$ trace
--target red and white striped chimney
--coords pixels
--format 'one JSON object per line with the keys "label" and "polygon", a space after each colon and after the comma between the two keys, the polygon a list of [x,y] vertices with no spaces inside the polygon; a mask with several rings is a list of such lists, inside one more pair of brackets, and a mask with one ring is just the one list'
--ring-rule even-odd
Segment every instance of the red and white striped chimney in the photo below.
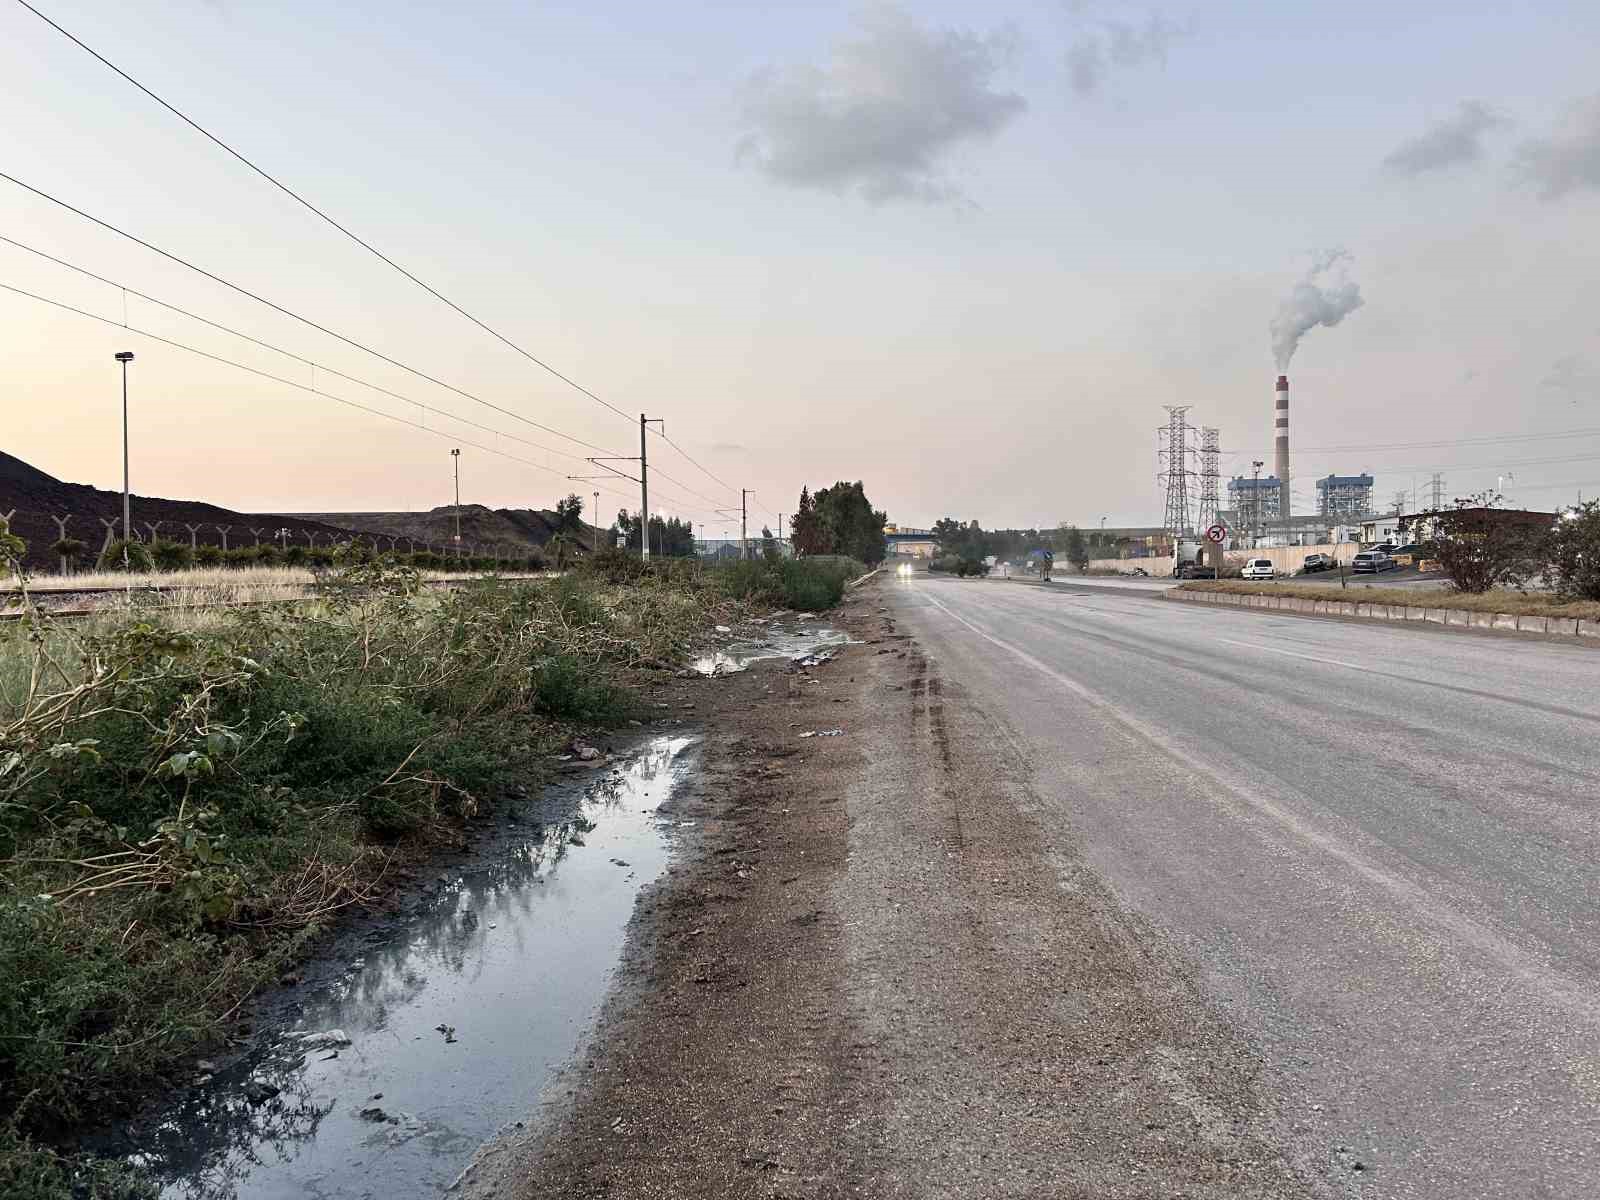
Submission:
{"label": "red and white striped chimney", "polygon": [[1275,394],[1275,430],[1276,472],[1279,481],[1280,497],[1280,517],[1287,526],[1291,513],[1291,491],[1289,473],[1289,383],[1286,375],[1280,375],[1277,380]]}

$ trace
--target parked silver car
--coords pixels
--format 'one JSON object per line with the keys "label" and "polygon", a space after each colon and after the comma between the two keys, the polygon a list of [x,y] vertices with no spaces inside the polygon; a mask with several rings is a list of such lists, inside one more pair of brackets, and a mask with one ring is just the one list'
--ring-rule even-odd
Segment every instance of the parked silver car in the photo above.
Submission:
{"label": "parked silver car", "polygon": [[1351,572],[1356,573],[1375,573],[1394,569],[1398,566],[1393,559],[1385,552],[1380,550],[1371,550],[1356,554],[1351,564]]}

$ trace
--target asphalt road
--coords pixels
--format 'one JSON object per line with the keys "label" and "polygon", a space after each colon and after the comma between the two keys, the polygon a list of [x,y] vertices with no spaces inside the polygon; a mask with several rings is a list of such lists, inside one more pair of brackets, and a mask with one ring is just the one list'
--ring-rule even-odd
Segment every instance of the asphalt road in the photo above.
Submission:
{"label": "asphalt road", "polygon": [[1391,1197],[1591,1197],[1600,1195],[1600,653],[1580,647],[1175,605],[1145,592],[947,580],[922,575],[887,586],[896,616],[972,707],[996,725],[995,754],[1024,755],[1054,837],[1088,862],[1124,902],[1173,937],[1210,998],[1268,1062],[1266,1085],[1305,1158],[1343,1163],[1355,1195]]}

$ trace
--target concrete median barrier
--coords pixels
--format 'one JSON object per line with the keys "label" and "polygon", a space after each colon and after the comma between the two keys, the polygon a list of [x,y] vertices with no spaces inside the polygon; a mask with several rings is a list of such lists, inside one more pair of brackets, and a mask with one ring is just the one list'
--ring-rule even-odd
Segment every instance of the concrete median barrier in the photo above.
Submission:
{"label": "concrete median barrier", "polygon": [[1360,620],[1385,621],[1420,621],[1450,628],[1490,630],[1547,636],[1557,636],[1600,643],[1600,619],[1489,612],[1464,609],[1332,600],[1263,594],[1184,590],[1176,587],[1162,594],[1167,600],[1287,612],[1313,616],[1334,616]]}

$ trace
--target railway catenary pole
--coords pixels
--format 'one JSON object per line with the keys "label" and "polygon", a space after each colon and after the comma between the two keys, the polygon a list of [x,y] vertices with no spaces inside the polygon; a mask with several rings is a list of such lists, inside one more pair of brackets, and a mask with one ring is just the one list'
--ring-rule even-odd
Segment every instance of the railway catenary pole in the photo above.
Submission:
{"label": "railway catenary pole", "polygon": [[122,527],[123,543],[123,566],[131,597],[131,572],[129,554],[129,543],[132,537],[131,520],[129,456],[129,436],[127,374],[127,366],[135,357],[134,352],[120,351],[113,356],[121,364],[123,453],[124,478]]}

